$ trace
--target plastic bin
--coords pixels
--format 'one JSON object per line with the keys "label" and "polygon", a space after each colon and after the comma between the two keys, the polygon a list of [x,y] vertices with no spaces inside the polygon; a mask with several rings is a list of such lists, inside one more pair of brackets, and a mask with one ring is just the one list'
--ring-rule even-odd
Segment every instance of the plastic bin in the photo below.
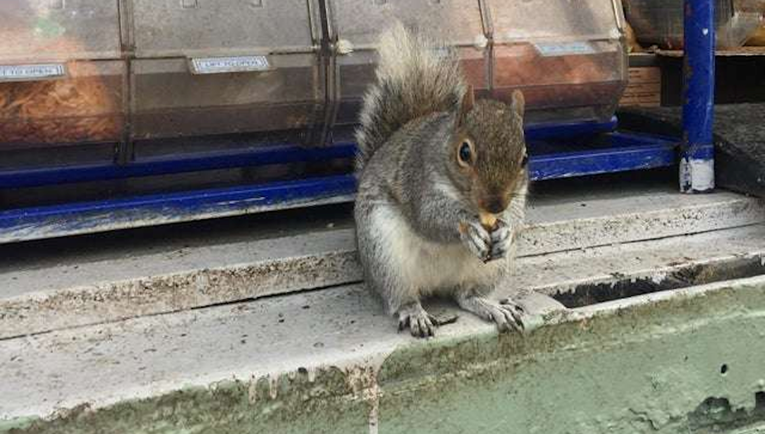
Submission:
{"label": "plastic bin", "polygon": [[[53,161],[74,162],[113,158],[114,146],[123,135],[125,101],[126,65],[120,58],[120,27],[117,3],[97,0],[5,0],[0,3],[0,154],[0,159],[11,161],[20,166],[49,164]],[[89,145],[92,152],[71,151],[71,158],[55,154],[52,150],[70,147],[75,144],[81,146]],[[45,152],[28,152],[41,147],[47,148]],[[9,151],[13,151],[15,155],[12,159]],[[104,144],[95,148],[92,144]],[[29,157],[19,158],[22,153]]]}
{"label": "plastic bin", "polygon": [[467,78],[480,96],[488,95],[507,100],[514,89],[521,89],[527,98],[527,122],[553,122],[604,121],[611,118],[627,83],[627,55],[623,40],[623,15],[619,1],[599,0],[564,1],[528,0],[512,2],[500,0],[380,0],[360,2],[328,0],[329,36],[333,43],[335,56],[333,98],[338,126],[357,123],[361,100],[366,89],[373,82],[376,57],[373,46],[386,23],[394,19],[435,35],[457,49]]}
{"label": "plastic bin", "polygon": [[251,1],[217,0],[131,0],[135,57],[132,64],[131,80],[133,121],[132,138],[136,140],[176,137],[288,130],[304,138],[307,131],[322,120],[325,96],[325,78],[319,51],[320,23],[306,0]]}
{"label": "plastic bin", "polygon": [[[638,41],[645,45],[657,45],[662,48],[669,49],[683,49],[683,29],[684,13],[682,0],[623,0],[626,15],[636,34]],[[716,43],[718,49],[731,49],[740,47],[756,32],[761,23],[762,13],[762,0],[716,0]]]}
{"label": "plastic bin", "polygon": [[334,45],[334,88],[332,92],[336,125],[349,125],[357,122],[363,94],[374,80],[377,57],[374,50],[381,31],[393,20],[398,20],[409,26],[415,26],[441,39],[458,50],[464,70],[470,82],[479,93],[488,91],[488,41],[484,32],[480,6],[478,0],[377,0],[361,1],[327,0],[329,36]]}
{"label": "plastic bin", "polygon": [[628,65],[623,35],[623,16],[619,1],[605,0],[552,1],[542,0],[529,0],[509,2],[502,0],[486,0],[486,14],[494,46],[492,70],[492,94],[499,99],[508,99],[515,88],[523,91],[527,105],[527,122],[571,122],[587,120],[605,121],[611,118],[626,86]]}

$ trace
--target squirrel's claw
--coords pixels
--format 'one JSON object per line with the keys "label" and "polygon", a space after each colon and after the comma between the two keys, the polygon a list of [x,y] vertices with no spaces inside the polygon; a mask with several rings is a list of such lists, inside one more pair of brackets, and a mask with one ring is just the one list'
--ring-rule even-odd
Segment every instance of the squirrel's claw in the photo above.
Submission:
{"label": "squirrel's claw", "polygon": [[511,317],[508,318],[512,323],[515,329],[522,331],[526,328],[523,322],[523,317],[526,313],[525,310],[511,299],[505,299],[500,302],[500,309]]}
{"label": "squirrel's claw", "polygon": [[426,312],[418,302],[417,304],[405,307],[400,310],[398,314],[398,328],[399,332],[403,331],[405,328],[409,327],[412,336],[423,338],[435,336],[435,330],[439,325],[439,321],[434,317]]}
{"label": "squirrel's claw", "polygon": [[496,323],[498,328],[501,332],[513,330],[523,331],[524,327],[523,320],[524,310],[511,300],[505,300],[501,303],[485,298],[472,295],[457,298],[458,304],[464,309],[474,313],[479,316],[488,320]]}
{"label": "squirrel's claw", "polygon": [[491,234],[491,249],[490,256],[491,260],[500,259],[506,257],[512,248],[515,237],[513,227],[501,220],[498,220],[498,226]]}
{"label": "squirrel's claw", "polygon": [[485,262],[491,259],[491,248],[492,244],[490,235],[480,223],[468,223],[464,222],[460,224],[460,237],[462,241],[473,254],[481,260]]}

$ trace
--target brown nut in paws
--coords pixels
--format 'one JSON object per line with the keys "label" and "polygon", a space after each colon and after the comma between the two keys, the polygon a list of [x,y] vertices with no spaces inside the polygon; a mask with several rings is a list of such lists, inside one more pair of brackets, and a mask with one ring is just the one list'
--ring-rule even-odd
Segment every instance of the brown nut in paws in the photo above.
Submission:
{"label": "brown nut in paws", "polygon": [[479,212],[479,218],[481,223],[484,228],[490,233],[497,229],[498,224],[496,215],[483,212]]}

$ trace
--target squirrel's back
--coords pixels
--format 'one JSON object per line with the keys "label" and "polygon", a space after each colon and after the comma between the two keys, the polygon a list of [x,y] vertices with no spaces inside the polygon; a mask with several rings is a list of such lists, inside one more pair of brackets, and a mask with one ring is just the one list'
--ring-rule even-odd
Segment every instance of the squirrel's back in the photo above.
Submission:
{"label": "squirrel's back", "polygon": [[377,79],[365,95],[360,117],[361,124],[356,134],[359,151],[355,166],[359,172],[376,151],[397,131],[412,120],[438,112],[445,112],[457,109],[466,88],[457,57],[453,51],[423,34],[416,34],[406,29],[402,23],[396,22],[381,35],[378,48],[379,61],[376,73]]}

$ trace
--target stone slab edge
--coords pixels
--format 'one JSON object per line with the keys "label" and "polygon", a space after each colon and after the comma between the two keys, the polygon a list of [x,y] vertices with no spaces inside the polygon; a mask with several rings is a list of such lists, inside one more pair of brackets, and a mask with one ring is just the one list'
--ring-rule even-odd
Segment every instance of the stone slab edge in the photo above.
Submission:
{"label": "stone slab edge", "polygon": [[[112,282],[97,282],[91,285],[28,294],[0,300],[0,339],[147,315],[158,314],[361,281],[361,272],[353,244],[353,230],[344,229],[286,238],[283,243],[302,247],[292,256],[208,269],[195,269]],[[762,223],[765,210],[762,203],[754,199],[741,197],[715,204],[696,205],[680,208],[532,225],[522,235],[518,252],[521,257],[705,232]],[[338,245],[326,242],[327,237],[338,237],[345,240],[348,248],[327,251],[315,246]],[[314,251],[308,255],[300,254],[303,250]]]}
{"label": "stone slab edge", "polygon": [[387,353],[328,366],[302,366],[258,378],[220,381],[204,387],[181,387],[175,392],[94,408],[87,405],[62,411],[49,418],[29,418],[0,421],[0,433],[202,432],[231,433],[245,431],[291,433],[384,432],[453,433],[463,432],[632,433],[721,432],[756,432],[765,422],[760,405],[765,386],[761,362],[765,356],[762,331],[765,325],[765,275],[595,305],[569,311],[555,311],[545,314],[547,324],[525,335],[490,332],[402,345]]}

